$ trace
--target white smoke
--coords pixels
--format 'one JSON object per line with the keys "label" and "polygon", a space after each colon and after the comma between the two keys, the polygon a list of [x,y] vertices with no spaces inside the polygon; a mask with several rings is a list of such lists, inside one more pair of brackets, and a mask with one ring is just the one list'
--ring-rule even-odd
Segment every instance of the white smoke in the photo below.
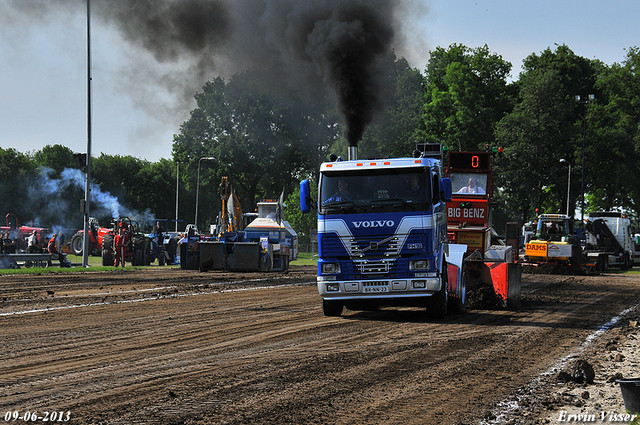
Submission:
{"label": "white smoke", "polygon": [[[82,223],[73,223],[68,219],[74,216],[80,207],[80,201],[83,197],[68,199],[69,188],[73,188],[78,195],[84,194],[85,184],[85,174],[79,169],[65,168],[60,174],[60,178],[51,177],[54,172],[48,168],[42,168],[34,184],[29,185],[27,190],[29,198],[34,204],[40,205],[39,217],[35,219],[36,224],[43,222],[53,223],[51,226],[53,231],[77,229],[82,228]],[[108,217],[114,221],[122,217],[128,217],[143,228],[152,226],[155,220],[154,215],[147,209],[141,212],[130,209],[122,205],[117,197],[108,192],[103,192],[97,184],[91,183],[91,202],[90,215],[98,217]],[[109,227],[110,223],[101,223],[101,224]]]}

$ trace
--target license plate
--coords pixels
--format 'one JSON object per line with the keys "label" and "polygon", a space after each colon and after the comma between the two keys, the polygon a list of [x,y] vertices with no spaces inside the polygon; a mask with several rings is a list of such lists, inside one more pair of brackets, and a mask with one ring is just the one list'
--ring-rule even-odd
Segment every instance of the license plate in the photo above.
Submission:
{"label": "license plate", "polygon": [[376,293],[389,292],[388,286],[365,286],[363,289],[365,294],[366,293]]}

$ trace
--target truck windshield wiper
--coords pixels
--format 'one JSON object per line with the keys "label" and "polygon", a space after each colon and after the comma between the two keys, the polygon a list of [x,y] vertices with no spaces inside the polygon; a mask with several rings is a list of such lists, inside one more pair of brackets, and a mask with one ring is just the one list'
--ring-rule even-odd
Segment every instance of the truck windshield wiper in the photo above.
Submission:
{"label": "truck windshield wiper", "polygon": [[351,208],[360,209],[358,210],[365,211],[364,207],[358,204],[353,201],[345,200],[342,201],[330,202],[323,205],[323,208],[327,209],[331,209],[336,208],[341,210],[345,210]]}
{"label": "truck windshield wiper", "polygon": [[417,208],[413,204],[408,202],[403,199],[399,198],[387,198],[385,199],[376,199],[371,201],[372,208],[377,208],[385,206],[402,207],[409,206],[410,208],[415,210]]}

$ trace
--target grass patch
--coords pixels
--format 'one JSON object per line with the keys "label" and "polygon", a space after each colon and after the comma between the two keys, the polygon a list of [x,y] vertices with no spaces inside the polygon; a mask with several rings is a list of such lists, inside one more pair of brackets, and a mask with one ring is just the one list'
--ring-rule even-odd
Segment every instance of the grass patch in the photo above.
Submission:
{"label": "grass patch", "polygon": [[[66,259],[72,263],[72,267],[68,268],[60,267],[57,260],[52,261],[51,267],[31,267],[27,268],[23,266],[19,269],[0,269],[0,275],[31,274],[35,275],[48,274],[66,274],[70,273],[99,272],[112,271],[120,269],[113,266],[102,266],[102,258],[98,256],[88,256],[88,267],[82,267],[83,256],[68,254]],[[125,269],[135,270],[149,268],[145,266],[138,266],[134,267],[127,263]],[[164,266],[162,267],[173,268],[178,268],[179,265]],[[150,266],[160,267],[155,263]]]}
{"label": "grass patch", "polygon": [[[89,256],[88,261],[88,267],[82,267],[83,257],[69,254],[66,259],[72,263],[72,268],[60,268],[57,260],[54,260],[51,267],[29,267],[31,268],[22,267],[19,269],[0,269],[0,275],[31,274],[35,275],[48,274],[61,274],[91,272],[98,272],[113,271],[121,268],[110,266],[102,266],[102,258],[98,256]],[[299,253],[297,260],[291,263],[292,265],[301,266],[317,265],[317,254],[305,253]],[[133,270],[149,268],[145,266],[138,266],[134,267],[127,263],[125,269]],[[181,265],[167,265],[161,267],[168,268],[179,268]],[[151,267],[159,267],[156,262],[151,265]]]}
{"label": "grass patch", "polygon": [[310,265],[317,266],[318,254],[306,253],[299,252],[298,255],[297,260],[296,260],[291,263],[292,265],[305,266]]}

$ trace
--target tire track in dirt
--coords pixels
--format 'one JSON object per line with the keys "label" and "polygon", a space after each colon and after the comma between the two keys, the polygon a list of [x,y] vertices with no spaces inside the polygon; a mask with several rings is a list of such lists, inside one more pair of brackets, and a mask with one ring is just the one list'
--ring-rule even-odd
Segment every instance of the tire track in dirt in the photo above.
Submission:
{"label": "tire track in dirt", "polygon": [[[142,303],[117,303],[17,316],[0,316],[0,328],[9,354],[0,366],[0,410],[70,410],[77,423],[105,423],[263,424],[302,423],[360,424],[375,423],[442,424],[477,423],[490,409],[570,351],[620,305],[639,296],[637,280],[609,280],[526,277],[521,311],[472,310],[466,315],[452,316],[443,322],[429,320],[417,308],[345,313],[344,318],[324,318],[315,286],[274,286],[309,281],[310,276],[274,276],[266,282],[237,283],[237,277],[195,273],[181,284],[173,278],[148,278],[145,285],[174,286],[185,296],[163,297]],[[134,273],[109,286],[122,291],[142,287]],[[92,286],[75,278],[71,289],[59,278],[54,285],[61,291],[86,291]],[[213,288],[239,289],[258,285],[275,287],[245,291],[205,293]],[[190,292],[197,286],[202,294]]]}

